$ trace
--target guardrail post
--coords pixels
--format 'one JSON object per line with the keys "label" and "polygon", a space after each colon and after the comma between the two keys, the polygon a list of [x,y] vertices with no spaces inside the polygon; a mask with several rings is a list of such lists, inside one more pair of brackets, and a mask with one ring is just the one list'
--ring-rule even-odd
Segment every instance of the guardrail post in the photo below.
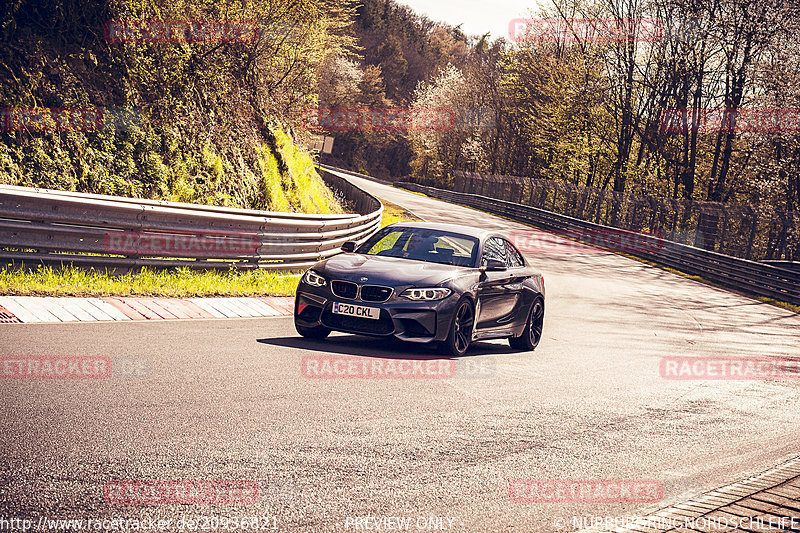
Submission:
{"label": "guardrail post", "polygon": [[719,238],[718,251],[723,254],[727,250],[726,243],[726,239],[728,226],[728,222],[729,212],[726,206],[723,205],[721,208],[722,215],[721,220],[721,224]]}
{"label": "guardrail post", "polygon": [[757,229],[758,220],[758,216],[755,210],[750,206],[746,206],[745,208],[748,212],[748,218],[750,222],[750,229],[747,241],[746,249],[745,258],[749,260],[753,258],[752,257],[753,247],[756,235]]}

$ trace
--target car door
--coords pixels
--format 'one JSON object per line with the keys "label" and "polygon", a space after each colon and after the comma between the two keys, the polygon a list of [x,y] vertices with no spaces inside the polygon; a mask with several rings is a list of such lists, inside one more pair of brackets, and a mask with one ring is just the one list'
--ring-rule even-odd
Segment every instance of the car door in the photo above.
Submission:
{"label": "car door", "polygon": [[503,329],[514,318],[514,314],[521,290],[521,284],[518,280],[518,273],[517,268],[512,266],[515,262],[515,258],[510,257],[506,240],[499,237],[491,237],[485,242],[480,265],[485,266],[488,259],[496,259],[511,267],[508,271],[498,272],[484,272],[479,283],[477,298],[477,330]]}
{"label": "car door", "polygon": [[530,302],[530,296],[527,292],[524,285],[525,281],[529,279],[530,273],[521,254],[513,244],[509,240],[504,240],[506,246],[510,279],[506,284],[509,294],[514,295],[514,308],[512,312],[502,320],[504,324],[515,325],[522,325],[527,321]]}

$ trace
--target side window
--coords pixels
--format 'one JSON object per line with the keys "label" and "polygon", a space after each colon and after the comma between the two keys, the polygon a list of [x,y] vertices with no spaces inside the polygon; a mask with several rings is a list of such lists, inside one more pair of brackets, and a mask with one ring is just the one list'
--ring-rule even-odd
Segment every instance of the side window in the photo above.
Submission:
{"label": "side window", "polygon": [[516,267],[520,267],[524,266],[524,261],[521,255],[517,249],[509,242],[505,240],[505,244],[507,249],[507,264],[509,268]]}
{"label": "side window", "polygon": [[490,259],[496,259],[508,264],[506,249],[506,247],[503,240],[495,237],[488,239],[485,245],[483,255],[480,263],[485,266],[489,258]]}

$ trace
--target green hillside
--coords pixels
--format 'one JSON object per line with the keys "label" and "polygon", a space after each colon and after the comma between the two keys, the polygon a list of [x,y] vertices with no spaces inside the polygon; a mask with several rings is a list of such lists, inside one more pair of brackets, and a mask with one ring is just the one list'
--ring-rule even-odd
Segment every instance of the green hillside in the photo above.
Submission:
{"label": "green hillside", "polygon": [[[291,116],[299,104],[314,102],[314,69],[325,53],[345,42],[334,35],[341,15],[331,2],[256,2],[243,6],[236,2],[55,0],[51,1],[21,0],[9,4],[0,21],[0,108],[4,108],[0,130],[0,183],[249,208],[318,213],[342,212],[342,208],[315,172],[310,154],[298,147],[305,141],[294,137]],[[115,35],[109,31],[109,21],[139,21],[140,25],[172,20],[205,21],[192,30],[208,31],[210,21],[221,21],[224,33],[233,22],[245,21],[260,29],[250,37],[248,28],[214,39],[189,33],[180,38],[154,38],[141,30]]]}

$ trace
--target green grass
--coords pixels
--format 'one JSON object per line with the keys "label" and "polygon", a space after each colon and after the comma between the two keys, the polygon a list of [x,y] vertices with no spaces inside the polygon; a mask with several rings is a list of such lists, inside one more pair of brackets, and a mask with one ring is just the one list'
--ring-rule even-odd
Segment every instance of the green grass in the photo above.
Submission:
{"label": "green grass", "polygon": [[398,187],[402,190],[409,193],[414,194],[419,196],[428,197],[428,195],[422,192],[415,191],[402,187]]}
{"label": "green grass", "polygon": [[765,303],[776,306],[795,313],[800,314],[800,306],[785,302],[766,297],[758,297],[757,299]]}
{"label": "green grass", "polygon": [[294,295],[301,273],[277,273],[265,271],[197,271],[189,269],[161,270],[144,269],[136,273],[117,274],[101,270],[86,270],[67,265],[57,268],[40,265],[31,269],[6,266],[0,270],[0,294],[23,296],[136,296],[169,297],[256,296],[289,296]]}
{"label": "green grass", "polygon": [[344,212],[331,191],[325,184],[314,166],[314,162],[308,152],[294,144],[290,136],[282,130],[276,128],[273,132],[277,151],[282,158],[286,168],[282,181],[283,195],[295,211],[306,213],[316,213],[327,214]]}
{"label": "green grass", "polygon": [[419,221],[420,219],[408,211],[397,205],[385,201],[381,201],[384,205],[384,212],[382,222],[382,227],[398,222]]}
{"label": "green grass", "polygon": [[0,184],[6,184],[129,197],[286,212],[319,213],[342,213],[344,209],[316,171],[312,157],[305,149],[295,144],[289,134],[277,126],[271,127],[262,140],[213,142],[187,139],[179,130],[143,122],[134,124],[127,131],[72,132],[68,135],[46,135],[10,142],[0,139]]}

